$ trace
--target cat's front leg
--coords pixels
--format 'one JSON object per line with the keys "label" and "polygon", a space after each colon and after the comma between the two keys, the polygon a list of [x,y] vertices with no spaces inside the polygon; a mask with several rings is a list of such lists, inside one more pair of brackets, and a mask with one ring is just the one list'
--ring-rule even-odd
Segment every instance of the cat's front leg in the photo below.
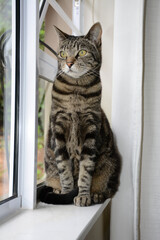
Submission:
{"label": "cat's front leg", "polygon": [[79,189],[79,193],[77,197],[75,197],[74,202],[76,206],[87,206],[91,205],[91,200],[90,191],[92,179],[92,176],[94,172],[95,166],[96,156],[97,152],[96,143],[96,134],[97,136],[96,126],[93,127],[93,124],[90,129],[89,127],[87,134],[86,132],[85,141],[82,150],[80,164],[79,176],[78,185]]}
{"label": "cat's front leg", "polygon": [[87,206],[91,205],[91,201],[90,190],[92,178],[92,173],[94,172],[95,164],[90,158],[86,158],[86,159],[81,161],[80,164],[79,180],[78,181],[79,192],[78,196],[74,198],[74,204],[77,206]]}
{"label": "cat's front leg", "polygon": [[72,176],[71,165],[71,161],[70,161],[66,146],[65,135],[65,134],[62,127],[61,127],[55,123],[55,142],[56,146],[55,151],[55,157],[59,174],[60,178],[60,181],[62,189],[61,193],[64,194],[69,192],[73,190],[74,186],[73,175]]}

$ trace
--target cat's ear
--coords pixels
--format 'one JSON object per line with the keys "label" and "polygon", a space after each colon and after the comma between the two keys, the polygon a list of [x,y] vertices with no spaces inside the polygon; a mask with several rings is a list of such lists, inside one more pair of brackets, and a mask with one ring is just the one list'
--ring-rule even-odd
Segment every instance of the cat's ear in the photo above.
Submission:
{"label": "cat's ear", "polygon": [[60,41],[63,41],[69,37],[70,36],[66,33],[65,33],[55,26],[54,27],[58,35]]}
{"label": "cat's ear", "polygon": [[101,44],[102,28],[100,23],[98,22],[96,23],[91,27],[89,31],[85,37],[93,42],[98,46],[102,45]]}

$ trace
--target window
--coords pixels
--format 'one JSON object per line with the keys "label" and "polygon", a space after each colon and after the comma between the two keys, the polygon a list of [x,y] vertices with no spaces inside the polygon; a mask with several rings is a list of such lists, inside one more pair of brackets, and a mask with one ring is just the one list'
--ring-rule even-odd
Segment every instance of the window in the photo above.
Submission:
{"label": "window", "polygon": [[17,196],[17,174],[18,164],[17,160],[18,158],[17,154],[18,148],[18,103],[19,74],[19,65],[18,61],[19,57],[19,24],[16,22],[19,21],[19,1],[7,0],[9,1],[1,0],[0,3],[0,205],[7,201]]}

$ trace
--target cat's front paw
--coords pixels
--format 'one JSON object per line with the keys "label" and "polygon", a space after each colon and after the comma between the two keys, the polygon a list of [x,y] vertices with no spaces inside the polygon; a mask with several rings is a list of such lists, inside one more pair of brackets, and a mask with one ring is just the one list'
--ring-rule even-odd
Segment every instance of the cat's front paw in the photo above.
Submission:
{"label": "cat's front paw", "polygon": [[59,189],[57,189],[53,188],[53,192],[57,194],[61,194],[61,190]]}
{"label": "cat's front paw", "polygon": [[90,206],[91,204],[91,199],[90,195],[79,195],[74,198],[74,202],[75,206],[83,207],[86,206]]}

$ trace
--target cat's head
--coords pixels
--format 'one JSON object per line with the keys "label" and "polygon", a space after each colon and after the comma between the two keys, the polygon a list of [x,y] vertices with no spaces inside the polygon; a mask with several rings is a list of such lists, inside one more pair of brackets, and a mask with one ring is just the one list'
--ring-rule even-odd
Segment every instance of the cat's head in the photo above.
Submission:
{"label": "cat's head", "polygon": [[95,23],[91,28],[88,33],[84,36],[74,36],[66,34],[56,27],[56,30],[58,34],[59,38],[59,44],[58,61],[59,71],[60,73],[64,73],[73,78],[78,78],[84,75],[85,74],[91,74],[91,73],[96,75],[98,70],[100,69],[101,63],[101,41],[102,29],[100,23]]}

